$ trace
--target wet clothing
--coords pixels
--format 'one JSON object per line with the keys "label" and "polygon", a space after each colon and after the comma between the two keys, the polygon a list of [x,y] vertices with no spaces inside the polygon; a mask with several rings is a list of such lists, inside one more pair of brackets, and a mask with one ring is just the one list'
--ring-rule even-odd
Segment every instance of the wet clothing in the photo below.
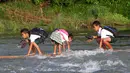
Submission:
{"label": "wet clothing", "polygon": [[68,32],[66,30],[62,29],[58,29],[53,32],[52,33],[50,37],[52,41],[55,41],[53,42],[58,43],[62,45],[65,41],[69,41],[68,38]]}
{"label": "wet clothing", "polygon": [[55,31],[51,33],[53,34],[50,35],[50,38],[53,42],[61,44],[63,43],[62,40],[62,38],[59,32]]}

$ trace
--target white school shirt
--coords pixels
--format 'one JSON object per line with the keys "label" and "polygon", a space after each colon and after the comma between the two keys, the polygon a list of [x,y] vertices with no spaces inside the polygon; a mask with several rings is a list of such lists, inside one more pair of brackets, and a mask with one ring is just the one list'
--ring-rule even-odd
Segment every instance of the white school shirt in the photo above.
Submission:
{"label": "white school shirt", "polygon": [[33,34],[31,34],[29,39],[30,39],[31,42],[35,42],[35,40],[41,37],[41,36]]}
{"label": "white school shirt", "polygon": [[101,38],[107,38],[111,36],[114,37],[113,33],[112,33],[109,31],[105,29],[101,28],[99,28],[98,35],[99,36],[101,36]]}

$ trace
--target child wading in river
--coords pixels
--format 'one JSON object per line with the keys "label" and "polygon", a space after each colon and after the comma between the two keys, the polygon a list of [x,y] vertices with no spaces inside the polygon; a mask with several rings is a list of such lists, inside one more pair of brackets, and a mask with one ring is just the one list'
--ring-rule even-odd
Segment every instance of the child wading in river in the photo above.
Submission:
{"label": "child wading in river", "polygon": [[[29,43],[29,49],[27,55],[28,56],[37,54],[36,53],[36,49],[38,51],[39,55],[43,55],[42,51],[41,51],[39,46],[38,45],[38,44],[43,43],[46,38],[47,38],[48,34],[41,28],[34,28],[31,30],[27,30],[29,29],[25,28],[21,30],[21,34],[24,40],[28,43]],[[30,54],[31,52],[32,50],[32,54]],[[22,45],[21,44],[21,46],[22,46]]]}
{"label": "child wading in river", "polygon": [[54,31],[53,31],[50,37],[54,45],[54,50],[53,54],[56,55],[57,54],[56,51],[58,47],[58,54],[61,54],[62,52],[62,48],[61,50],[62,46],[65,50],[65,42],[66,42],[68,47],[67,47],[70,52],[70,42],[72,41],[73,35],[72,34],[68,34],[68,32],[66,30],[62,29],[58,29]]}
{"label": "child wading in river", "polygon": [[[109,44],[116,41],[115,38],[114,34],[108,30],[101,27],[101,25],[99,21],[94,21],[92,25],[93,29],[99,34],[97,36],[93,36],[92,38],[97,40],[97,41],[99,44],[99,48],[104,48],[102,49],[107,50],[107,47],[109,50],[113,50],[113,48],[111,44]],[[114,28],[108,27],[112,29]]]}

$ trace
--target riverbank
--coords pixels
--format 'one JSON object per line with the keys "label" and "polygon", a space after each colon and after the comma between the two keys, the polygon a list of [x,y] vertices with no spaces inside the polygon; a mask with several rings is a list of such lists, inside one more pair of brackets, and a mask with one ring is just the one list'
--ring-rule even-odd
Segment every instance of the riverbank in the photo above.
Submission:
{"label": "riverbank", "polygon": [[[64,6],[52,4],[47,4],[45,7],[41,8],[40,9],[39,5],[35,5],[29,1],[24,0],[22,1],[14,1],[10,2],[0,3],[0,34],[4,34],[4,36],[7,35],[7,36],[11,34],[17,35],[22,28],[26,28],[31,29],[35,27],[41,27],[47,31],[50,32],[57,28],[63,28],[73,33],[75,33],[75,35],[85,35],[90,33],[92,28],[91,27],[91,23],[95,20],[99,20],[102,24],[104,26],[109,25],[107,26],[112,26],[118,28],[118,30],[124,31],[129,29],[128,27],[130,24],[130,19],[122,14],[120,14],[116,12],[113,13],[109,7],[101,4],[97,5],[93,4],[76,4],[68,6]],[[95,15],[98,15],[97,19],[95,19]],[[78,33],[80,34],[77,34]]]}

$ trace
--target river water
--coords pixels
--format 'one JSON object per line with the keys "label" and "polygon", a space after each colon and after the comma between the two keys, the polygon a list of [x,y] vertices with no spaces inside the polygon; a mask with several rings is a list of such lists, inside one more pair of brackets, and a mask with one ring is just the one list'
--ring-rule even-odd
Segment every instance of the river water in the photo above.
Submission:
{"label": "river water", "polygon": [[[113,46],[116,51],[113,52],[100,50],[99,51],[97,43],[94,41],[90,43],[88,43],[83,40],[74,40],[71,45],[71,49],[73,49],[69,52],[63,52],[63,54],[55,57],[40,56],[38,55],[32,57],[12,59],[0,59],[0,73],[130,73],[130,39],[129,38],[125,39],[120,39],[115,43],[113,43]],[[27,47],[23,49],[18,48],[17,45],[20,40],[21,39],[0,39],[0,55],[24,55],[26,54],[28,50]],[[53,51],[53,46],[50,42],[50,40],[48,40],[44,43],[46,44],[41,44],[40,47],[42,50],[43,51],[47,53],[52,53]]]}

